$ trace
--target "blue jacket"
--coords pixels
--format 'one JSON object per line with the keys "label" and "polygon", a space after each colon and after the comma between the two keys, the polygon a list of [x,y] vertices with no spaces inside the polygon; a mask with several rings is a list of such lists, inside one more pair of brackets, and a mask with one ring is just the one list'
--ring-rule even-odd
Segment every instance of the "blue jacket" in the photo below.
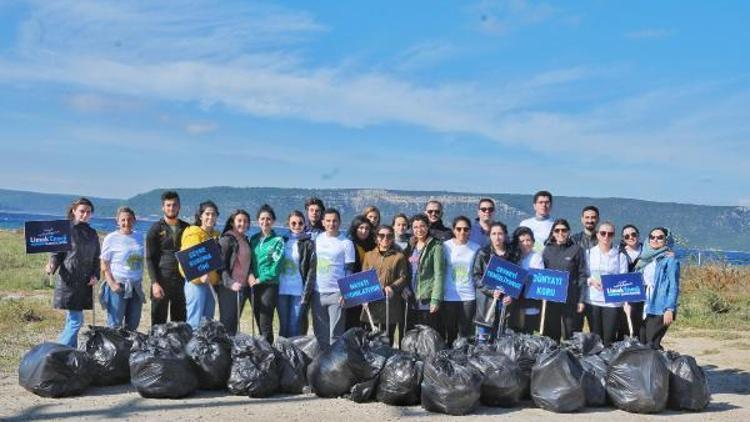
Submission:
{"label": "blue jacket", "polygon": [[650,299],[647,299],[647,314],[652,315],[662,315],[668,310],[677,311],[679,292],[680,266],[679,262],[673,257],[665,257],[656,262],[654,289]]}

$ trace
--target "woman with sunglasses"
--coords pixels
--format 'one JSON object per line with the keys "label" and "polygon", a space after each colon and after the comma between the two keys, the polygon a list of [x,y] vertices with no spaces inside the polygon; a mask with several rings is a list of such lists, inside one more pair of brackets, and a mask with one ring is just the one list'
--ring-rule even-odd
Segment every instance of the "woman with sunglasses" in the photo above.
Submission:
{"label": "woman with sunglasses", "polygon": [[[497,299],[496,308],[505,305],[510,305],[512,301],[511,297],[503,294],[502,290],[490,288],[481,282],[492,255],[501,259],[510,260],[510,252],[506,246],[507,226],[501,222],[492,222],[489,228],[489,235],[490,243],[477,251],[472,266],[472,278],[474,282],[476,291],[476,308],[475,321],[485,321],[492,305],[493,299]],[[492,328],[477,324],[476,343],[485,343],[496,335],[495,328],[500,315],[496,309],[490,323]]]}
{"label": "woman with sunglasses", "polygon": [[591,332],[599,335],[606,347],[616,340],[617,334],[621,326],[622,312],[623,303],[605,303],[601,279],[602,275],[622,274],[627,272],[627,260],[618,248],[612,248],[615,234],[615,225],[610,222],[601,222],[596,229],[597,244],[586,251],[586,259],[589,275],[583,296],[585,304],[585,315]]}
{"label": "woman with sunglasses", "polygon": [[[556,219],[553,224],[542,255],[545,269],[569,272],[567,299],[565,303],[547,302],[544,329],[544,334],[558,342],[562,334],[565,340],[571,338],[573,333],[582,331],[584,305],[582,301],[582,291],[587,281],[587,270],[584,250],[570,238],[570,225],[566,219]],[[561,334],[561,322],[564,330]]]}
{"label": "woman with sunglasses", "polygon": [[[403,319],[402,310],[403,312],[401,292],[404,287],[408,285],[409,277],[409,267],[406,257],[394,243],[394,231],[392,227],[387,225],[381,225],[376,230],[377,248],[366,253],[363,264],[363,271],[374,269],[376,272],[387,299],[368,304],[374,323],[379,326],[381,331],[387,332],[391,346],[393,344],[396,324]],[[359,320],[364,323],[369,321],[368,317],[363,310]]]}
{"label": "woman with sunglasses", "polygon": [[[621,236],[622,236],[619,247],[621,253],[623,253],[628,263],[628,272],[634,272],[643,250],[643,245],[640,240],[638,227],[631,224],[627,224],[622,229]],[[627,323],[627,309],[629,309],[629,315],[633,328],[633,332],[635,336],[639,335],[643,319],[643,302],[635,302],[631,303],[627,303],[623,306],[626,310],[626,317],[622,318],[621,325],[618,335],[618,340],[623,340],[629,332],[629,327]]]}
{"label": "woman with sunglasses", "polygon": [[303,334],[303,330],[307,328],[306,320],[307,308],[313,290],[316,267],[314,257],[314,244],[305,231],[304,216],[302,212],[295,210],[288,215],[287,222],[290,232],[285,238],[284,254],[282,267],[279,277],[278,315],[280,324],[279,335],[287,338]]}
{"label": "woman with sunglasses", "polygon": [[[354,245],[356,253],[355,256],[355,262],[352,269],[354,273],[362,271],[362,266],[364,259],[366,253],[375,249],[374,229],[372,224],[365,215],[359,215],[353,219],[348,232],[348,236]],[[359,320],[362,309],[362,305],[358,305],[345,309],[345,330],[362,325]]]}
{"label": "woman with sunglasses", "polygon": [[679,298],[680,265],[671,250],[671,246],[668,240],[669,231],[661,226],[650,230],[648,246],[644,250],[636,266],[636,271],[642,271],[646,290],[646,300],[644,304],[644,320],[640,330],[640,341],[655,349],[661,349],[661,342],[668,328],[674,320]]}
{"label": "woman with sunglasses", "polygon": [[469,240],[471,229],[471,222],[466,216],[458,216],[452,222],[454,238],[447,240],[443,243],[446,265],[444,284],[444,296],[441,313],[442,325],[444,329],[444,337],[450,347],[457,336],[468,338],[472,333],[476,308],[476,293],[471,271],[474,258],[480,246]]}

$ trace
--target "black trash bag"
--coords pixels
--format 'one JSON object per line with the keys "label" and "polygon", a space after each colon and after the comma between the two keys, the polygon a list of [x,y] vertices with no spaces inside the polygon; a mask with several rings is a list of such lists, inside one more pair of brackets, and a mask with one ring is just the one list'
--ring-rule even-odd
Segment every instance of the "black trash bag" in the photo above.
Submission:
{"label": "black trash bag", "polygon": [[397,352],[387,360],[384,367],[380,373],[376,394],[377,401],[396,406],[407,406],[419,404],[420,400],[421,386],[423,371],[423,362],[419,360],[416,354],[404,352]]}
{"label": "black trash bag", "polygon": [[159,337],[168,339],[170,343],[177,347],[178,345],[183,348],[185,347],[192,337],[192,330],[191,326],[184,322],[166,322],[168,323],[151,326],[149,337]]}
{"label": "black trash bag", "polygon": [[623,350],[631,348],[642,348],[647,350],[648,346],[642,344],[638,339],[631,337],[626,337],[624,340],[613,343],[597,355],[600,357],[608,364],[614,360]]}
{"label": "black trash bag", "polygon": [[532,368],[537,360],[537,357],[558,349],[557,343],[548,337],[513,333],[507,335],[498,337],[495,343],[495,349],[504,354],[516,362],[524,373],[530,377]]}
{"label": "black trash bag", "polygon": [[421,388],[421,404],[425,410],[453,415],[464,415],[469,413],[477,407],[481,395],[482,375],[477,369],[470,364],[466,355],[452,350],[444,350],[439,352],[425,363]]}
{"label": "black trash bag", "polygon": [[501,352],[495,351],[480,351],[476,349],[469,359],[469,363],[480,371],[484,377],[481,387],[481,403],[487,406],[513,407],[521,401],[529,387],[530,380],[517,363]]}
{"label": "black trash bag", "polygon": [[683,410],[698,411],[702,410],[709,404],[711,397],[708,381],[705,373],[692,356],[682,355],[673,353],[664,355],[668,358],[668,368],[670,373],[669,380],[669,385],[668,408],[676,410]]}
{"label": "black trash bag", "polygon": [[196,367],[196,372],[199,382],[199,388],[206,389],[226,389],[232,362],[231,353],[231,341],[222,323],[217,321],[204,320],[185,347],[186,352]]}
{"label": "black trash bag", "polygon": [[308,365],[320,352],[320,348],[316,337],[312,335],[308,336],[297,336],[289,338],[292,343],[305,354]]}
{"label": "black trash bag", "polygon": [[277,392],[279,388],[280,374],[278,354],[265,338],[258,336],[253,337],[239,333],[233,339],[232,352],[232,365],[227,385],[230,392],[237,395],[247,395],[251,397],[267,397]]}
{"label": "black trash bag", "polygon": [[359,383],[355,384],[350,391],[348,398],[352,401],[359,403],[364,403],[369,401],[373,398],[375,393],[378,380],[378,376],[369,380]]}
{"label": "black trash bag", "polygon": [[543,409],[560,413],[574,412],[584,407],[586,403],[585,391],[582,382],[584,371],[577,358],[570,351],[559,349],[539,357],[532,370],[531,379],[531,396],[535,404]]}
{"label": "black trash bag", "polygon": [[121,332],[125,337],[131,344],[130,352],[131,352],[140,348],[146,343],[148,339],[148,335],[137,331],[122,330]]}
{"label": "black trash bag", "polygon": [[425,325],[416,325],[416,327],[406,332],[404,337],[401,342],[401,350],[403,351],[416,353],[421,359],[427,359],[446,347],[444,340],[437,331],[430,327]]}
{"label": "black trash bag", "polygon": [[317,356],[308,367],[308,382],[313,392],[320,397],[337,397],[350,394],[353,387],[357,384],[372,380],[377,377],[386,360],[383,356],[373,353],[369,348],[369,340],[364,330],[360,328],[352,328],[344,333],[331,347]]}
{"label": "black trash bag", "polygon": [[193,363],[180,344],[168,336],[162,337],[151,337],[137,349],[131,351],[129,362],[131,382],[141,396],[149,398],[179,398],[187,396],[194,392],[198,386],[198,381]]}
{"label": "black trash bag", "polygon": [[607,404],[606,385],[606,380],[607,364],[602,358],[597,355],[589,355],[581,357],[579,360],[584,370],[584,377],[582,381],[585,390],[586,402],[587,406],[603,406]]}
{"label": "black trash bag", "polygon": [[88,387],[92,380],[93,364],[86,354],[73,348],[56,343],[46,342],[35,346],[24,355],[18,369],[19,384],[28,391],[43,397],[65,397],[79,395]]}
{"label": "black trash bag", "polygon": [[89,326],[89,330],[83,333],[84,340],[79,347],[91,360],[93,365],[92,384],[102,386],[122,384],[130,382],[129,358],[133,342],[131,338],[137,337],[129,331],[122,328],[116,329],[99,326]]}
{"label": "black trash bag", "polygon": [[458,336],[454,341],[451,347],[451,348],[456,349],[467,351],[469,351],[468,350],[470,346],[470,340],[468,337]]}
{"label": "black trash bag", "polygon": [[595,333],[591,333],[575,332],[571,338],[562,342],[564,348],[569,350],[578,357],[598,354],[604,350],[604,345],[600,336]]}
{"label": "black trash bag", "polygon": [[296,394],[301,394],[306,384],[307,360],[307,356],[289,339],[282,337],[276,337],[273,347],[278,353],[278,357],[280,369],[279,391],[283,393]]}
{"label": "black trash bag", "polygon": [[606,380],[606,390],[613,403],[620,409],[635,413],[658,413],[665,409],[669,393],[669,382],[670,374],[666,364],[666,359],[657,351],[647,348],[634,347],[625,349],[611,362],[608,368]]}
{"label": "black trash bag", "polygon": [[371,339],[369,342],[369,350],[373,353],[377,354],[387,359],[399,352],[399,350],[393,348],[390,344],[389,337],[377,334],[370,335]]}

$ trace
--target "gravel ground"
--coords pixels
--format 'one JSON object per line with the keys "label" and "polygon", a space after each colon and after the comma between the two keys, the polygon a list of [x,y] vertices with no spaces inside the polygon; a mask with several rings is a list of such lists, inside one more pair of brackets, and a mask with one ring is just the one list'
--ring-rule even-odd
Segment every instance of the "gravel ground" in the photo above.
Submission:
{"label": "gravel ground", "polygon": [[[199,392],[187,399],[171,400],[144,399],[130,385],[90,388],[84,396],[64,399],[48,399],[35,396],[18,386],[16,374],[1,374],[0,379],[0,420],[98,420],[110,418],[133,420],[234,420],[255,417],[289,421],[329,420],[384,421],[400,419],[428,420],[446,420],[453,417],[426,412],[420,406],[404,407],[393,407],[378,403],[359,404],[343,399],[322,399],[310,394],[259,399],[228,395],[224,392]],[[687,337],[685,333],[667,335],[667,346],[682,353],[693,355],[708,373],[713,396],[710,406],[701,413],[666,412],[659,415],[636,415],[609,408],[588,409],[575,415],[576,420],[602,420],[602,417],[615,418],[619,421],[664,419],[675,420],[733,420],[750,421],[750,335],[733,335],[726,338]],[[513,409],[480,407],[471,416],[472,420],[488,420],[499,415],[531,420],[543,417],[552,420],[567,420],[572,416],[547,412],[534,407],[533,403],[527,402]]]}

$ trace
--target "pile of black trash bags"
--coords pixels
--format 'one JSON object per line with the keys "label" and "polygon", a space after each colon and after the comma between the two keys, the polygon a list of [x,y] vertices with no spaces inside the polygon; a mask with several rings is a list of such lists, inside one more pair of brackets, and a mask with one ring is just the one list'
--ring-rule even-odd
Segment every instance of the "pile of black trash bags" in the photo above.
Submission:
{"label": "pile of black trash bags", "polygon": [[474,345],[467,339],[458,339],[450,349],[437,332],[430,327],[419,325],[407,332],[399,350],[390,347],[386,337],[357,328],[350,329],[330,347],[321,349],[313,336],[278,338],[272,346],[261,337],[240,334],[230,338],[220,322],[206,321],[195,333],[185,323],[171,323],[154,326],[148,335],[120,329],[90,327],[79,350],[52,343],[39,344],[25,355],[19,369],[19,382],[26,389],[41,396],[58,397],[82,394],[89,385],[110,385],[130,382],[143,397],[178,398],[187,396],[199,389],[225,389],[233,394],[259,398],[279,394],[301,394],[308,388],[319,397],[344,397],[356,402],[377,401],[396,406],[420,405],[428,411],[456,415],[470,414],[478,405],[512,407],[530,399],[538,407],[555,412],[574,412],[586,407],[613,405],[628,412],[657,413],[667,409],[698,411],[709,405],[710,394],[705,373],[692,357],[671,352],[655,351],[630,338],[606,348],[596,334],[580,333],[559,345],[547,337],[509,333],[490,343]]}

